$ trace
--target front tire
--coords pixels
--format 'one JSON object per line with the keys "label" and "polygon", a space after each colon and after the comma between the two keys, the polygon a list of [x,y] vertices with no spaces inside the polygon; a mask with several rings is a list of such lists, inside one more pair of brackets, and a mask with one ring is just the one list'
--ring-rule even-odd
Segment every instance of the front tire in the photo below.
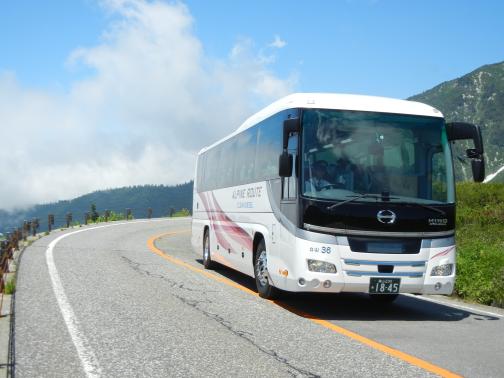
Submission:
{"label": "front tire", "polygon": [[254,272],[257,290],[260,297],[267,299],[274,299],[278,294],[278,290],[270,283],[269,274],[267,268],[267,255],[266,248],[264,240],[261,240],[258,245],[255,256],[254,267]]}
{"label": "front tire", "polygon": [[202,253],[203,257],[203,265],[205,269],[212,269],[215,267],[215,263],[211,259],[210,248],[210,244],[209,231],[205,230],[204,234],[203,243],[203,249]]}

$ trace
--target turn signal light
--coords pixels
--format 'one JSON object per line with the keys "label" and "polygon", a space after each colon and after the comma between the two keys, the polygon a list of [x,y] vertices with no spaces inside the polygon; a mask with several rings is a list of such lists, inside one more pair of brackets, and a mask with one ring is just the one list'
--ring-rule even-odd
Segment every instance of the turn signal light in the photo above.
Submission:
{"label": "turn signal light", "polygon": [[279,274],[285,277],[287,277],[289,273],[287,269],[279,269]]}

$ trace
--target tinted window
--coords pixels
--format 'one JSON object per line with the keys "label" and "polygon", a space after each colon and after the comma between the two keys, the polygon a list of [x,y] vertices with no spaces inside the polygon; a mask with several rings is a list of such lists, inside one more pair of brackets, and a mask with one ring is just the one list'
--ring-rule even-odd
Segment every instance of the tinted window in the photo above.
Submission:
{"label": "tinted window", "polygon": [[254,164],[256,152],[257,136],[257,127],[253,127],[243,132],[236,136],[236,148],[234,172],[234,184],[237,185],[254,181]]}
{"label": "tinted window", "polygon": [[205,154],[201,154],[198,158],[197,165],[197,181],[196,183],[197,191],[201,191],[205,189],[203,187],[204,183],[204,176],[205,168],[204,170],[205,164]]}
{"label": "tinted window", "polygon": [[[410,115],[349,111],[310,109],[303,112],[303,129],[302,178],[304,196],[335,200],[345,200],[360,193],[379,193],[388,192],[398,200],[424,202],[453,202],[454,198],[453,177],[450,147],[446,137],[443,119],[439,118]],[[359,201],[374,201],[374,198],[363,198]]]}
{"label": "tinted window", "polygon": [[207,152],[205,168],[205,178],[206,186],[205,190],[211,190],[217,188],[218,184],[217,180],[219,175],[220,146],[216,146]]}
{"label": "tinted window", "polygon": [[[288,115],[293,117],[297,115],[297,109],[291,109],[273,116],[250,128],[206,152],[201,156],[198,162],[198,191],[204,191],[270,179],[278,177],[278,160],[282,150],[283,121]],[[293,179],[291,193],[295,194],[295,183]]]}
{"label": "tinted window", "polygon": [[283,115],[284,114],[280,113],[267,119],[259,124],[258,135],[258,143],[256,151],[255,168],[255,179],[258,181],[278,177],[278,166],[279,156],[282,151]]}
{"label": "tinted window", "polygon": [[[295,199],[297,196],[297,185],[296,168],[294,163],[292,169],[291,176],[283,179],[283,199]],[[297,134],[290,137],[288,143],[288,153],[293,156],[293,162],[296,162],[297,156],[298,140],[298,136]]]}
{"label": "tinted window", "polygon": [[220,150],[220,162],[218,166],[218,172],[217,183],[218,187],[225,187],[234,185],[233,174],[235,163],[235,138],[231,138],[233,139],[228,140],[219,146]]}

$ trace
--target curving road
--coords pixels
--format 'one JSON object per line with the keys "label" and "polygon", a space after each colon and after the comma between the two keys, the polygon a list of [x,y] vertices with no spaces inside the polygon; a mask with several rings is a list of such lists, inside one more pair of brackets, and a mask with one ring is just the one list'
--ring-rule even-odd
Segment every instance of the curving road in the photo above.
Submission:
{"label": "curving road", "polygon": [[477,377],[503,376],[504,318],[501,310],[430,302],[403,295],[389,308],[378,308],[364,295],[288,295],[275,302],[260,299],[253,290],[253,280],[222,267],[213,272],[203,271],[199,259],[190,249],[189,219],[160,219],[119,223],[55,232],[37,241],[23,253],[18,275],[15,309],[15,375],[23,377],[64,377],[95,376],[118,377],[141,376],[157,377],[176,376],[384,376],[411,377],[459,375]]}

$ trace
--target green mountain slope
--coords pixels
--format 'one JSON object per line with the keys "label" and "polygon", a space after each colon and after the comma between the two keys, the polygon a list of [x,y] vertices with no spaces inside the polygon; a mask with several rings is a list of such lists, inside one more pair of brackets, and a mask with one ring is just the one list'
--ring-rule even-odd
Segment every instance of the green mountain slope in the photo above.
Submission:
{"label": "green mountain slope", "polygon": [[[409,98],[411,100],[422,102],[433,106],[442,111],[447,121],[463,121],[475,123],[482,127],[486,153],[486,170],[487,174],[495,172],[504,165],[504,62],[483,66],[459,78],[445,82],[427,91]],[[456,164],[457,180],[469,180],[471,176],[470,164]],[[504,175],[500,174],[491,182],[504,182]],[[456,148],[457,155],[463,155],[463,145]]]}
{"label": "green mountain slope", "polygon": [[42,232],[47,229],[47,214],[53,214],[55,218],[55,228],[60,227],[65,224],[65,216],[68,212],[72,213],[74,221],[84,223],[84,214],[90,211],[91,204],[95,204],[98,212],[102,214],[106,210],[124,214],[127,208],[131,209],[134,218],[145,218],[147,214],[147,209],[152,207],[153,217],[167,216],[171,209],[179,210],[183,208],[192,209],[192,198],[193,182],[173,186],[155,185],[136,186],[92,192],[72,200],[34,206],[29,210],[10,213],[0,210],[0,232],[5,233],[15,227],[19,227],[24,220],[30,220],[34,218],[39,218]]}

